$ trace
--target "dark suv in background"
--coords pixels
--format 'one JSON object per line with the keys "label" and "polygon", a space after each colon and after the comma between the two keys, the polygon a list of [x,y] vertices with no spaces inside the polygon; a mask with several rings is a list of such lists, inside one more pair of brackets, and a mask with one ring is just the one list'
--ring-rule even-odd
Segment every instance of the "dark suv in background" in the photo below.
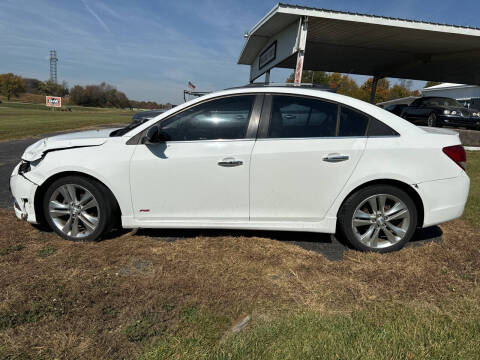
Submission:
{"label": "dark suv in background", "polygon": [[460,104],[457,100],[445,97],[422,97],[412,102],[409,106],[404,108],[401,113],[401,117],[415,124],[422,125],[427,125],[431,127],[454,126],[458,126],[473,129],[480,129],[480,111],[466,108]]}

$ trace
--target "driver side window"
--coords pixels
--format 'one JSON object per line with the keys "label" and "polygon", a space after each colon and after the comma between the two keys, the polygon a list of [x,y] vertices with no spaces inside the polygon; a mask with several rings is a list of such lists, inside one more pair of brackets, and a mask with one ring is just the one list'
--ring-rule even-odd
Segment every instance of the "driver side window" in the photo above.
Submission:
{"label": "driver side window", "polygon": [[254,95],[248,95],[246,96],[236,96],[218,99],[200,104],[184,111],[166,120],[162,124],[162,132],[166,133],[170,141],[187,141],[206,140],[229,139],[241,139],[245,137],[255,97]]}

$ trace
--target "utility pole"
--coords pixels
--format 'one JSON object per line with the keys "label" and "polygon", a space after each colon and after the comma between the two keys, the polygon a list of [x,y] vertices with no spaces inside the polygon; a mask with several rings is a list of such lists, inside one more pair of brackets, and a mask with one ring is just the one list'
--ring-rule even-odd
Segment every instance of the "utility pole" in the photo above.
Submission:
{"label": "utility pole", "polygon": [[56,50],[50,50],[50,81],[51,81],[56,84],[57,84],[57,65],[58,59],[56,54]]}
{"label": "utility pole", "polygon": [[372,84],[372,87],[370,101],[371,104],[374,104],[375,97],[377,85],[380,78],[379,76],[374,76]]}

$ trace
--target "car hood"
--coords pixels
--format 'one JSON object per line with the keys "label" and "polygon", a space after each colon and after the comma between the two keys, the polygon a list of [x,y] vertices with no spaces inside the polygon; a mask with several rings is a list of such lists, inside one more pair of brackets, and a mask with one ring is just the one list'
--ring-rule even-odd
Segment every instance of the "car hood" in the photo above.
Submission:
{"label": "car hood", "polygon": [[53,136],[42,139],[29,146],[22,155],[22,159],[26,161],[34,161],[39,159],[47,152],[57,150],[79,147],[99,146],[107,141],[111,132],[117,129],[115,128],[109,128],[107,129],[93,130],[70,133]]}

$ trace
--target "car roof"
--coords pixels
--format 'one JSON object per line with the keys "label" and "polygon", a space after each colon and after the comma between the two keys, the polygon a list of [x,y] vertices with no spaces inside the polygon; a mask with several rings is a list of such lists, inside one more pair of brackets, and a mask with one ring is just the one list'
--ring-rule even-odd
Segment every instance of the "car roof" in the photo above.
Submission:
{"label": "car roof", "polygon": [[302,83],[298,84],[292,83],[251,83],[246,85],[237,87],[231,87],[224,90],[240,89],[244,89],[261,88],[266,89],[276,87],[282,87],[296,89],[301,88],[314,90],[318,90],[332,92],[336,92],[336,88],[329,87],[324,84],[314,83]]}

